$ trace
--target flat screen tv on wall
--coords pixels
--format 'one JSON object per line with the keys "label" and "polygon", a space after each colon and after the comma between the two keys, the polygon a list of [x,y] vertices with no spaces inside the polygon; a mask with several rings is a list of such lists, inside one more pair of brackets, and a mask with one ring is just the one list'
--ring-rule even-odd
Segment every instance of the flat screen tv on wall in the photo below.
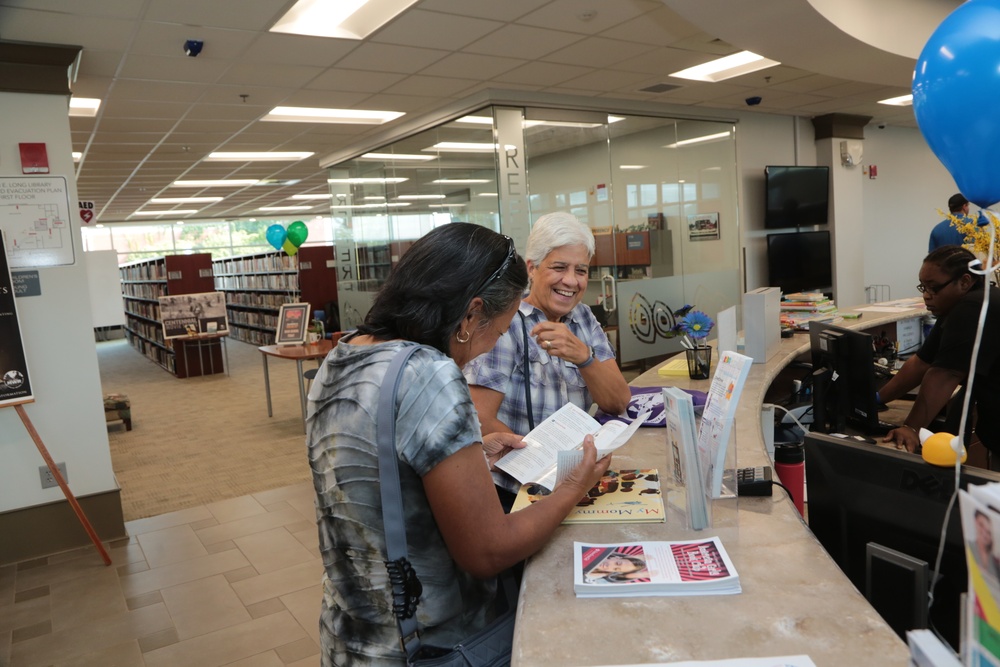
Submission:
{"label": "flat screen tv on wall", "polygon": [[827,223],[829,202],[829,166],[767,166],[765,170],[766,196],[765,228],[784,228]]}

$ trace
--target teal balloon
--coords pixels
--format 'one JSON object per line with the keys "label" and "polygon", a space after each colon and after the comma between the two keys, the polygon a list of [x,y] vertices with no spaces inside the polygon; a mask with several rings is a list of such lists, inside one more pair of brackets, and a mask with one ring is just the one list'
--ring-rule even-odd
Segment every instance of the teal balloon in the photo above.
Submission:
{"label": "teal balloon", "polygon": [[301,221],[295,221],[290,224],[287,231],[287,238],[296,248],[302,245],[308,237],[308,227]]}
{"label": "teal balloon", "polygon": [[286,239],[282,249],[290,256],[294,256],[298,251],[298,247],[292,243],[290,239]]}
{"label": "teal balloon", "polygon": [[919,127],[931,149],[953,177],[961,193],[970,201],[983,208],[1000,201],[1000,173],[996,168],[996,158],[1000,151],[1000,125],[997,121],[997,110],[1000,100],[1000,0],[969,0],[956,8],[932,34],[916,62],[912,89],[914,113]]}
{"label": "teal balloon", "polygon": [[286,231],[280,224],[273,224],[266,229],[266,239],[275,249],[280,250],[282,249],[286,239]]}

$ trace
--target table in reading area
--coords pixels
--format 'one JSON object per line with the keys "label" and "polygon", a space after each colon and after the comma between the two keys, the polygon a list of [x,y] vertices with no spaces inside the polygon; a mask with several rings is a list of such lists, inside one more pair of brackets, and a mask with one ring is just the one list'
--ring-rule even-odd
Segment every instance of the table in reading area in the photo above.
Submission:
{"label": "table in reading area", "polygon": [[272,417],[272,407],[269,378],[268,363],[268,357],[273,357],[295,361],[297,365],[297,376],[300,399],[303,429],[305,433],[306,407],[306,400],[305,383],[303,375],[303,361],[313,359],[322,359],[329,353],[335,343],[329,339],[323,339],[316,343],[297,345],[274,345],[262,346],[257,349],[262,353],[264,372],[265,388],[267,403],[268,416]]}
{"label": "table in reading area", "polygon": [[[785,494],[776,487],[772,497],[740,497],[729,506],[736,511],[718,511],[720,501],[714,501],[715,527],[698,532],[687,530],[670,512],[665,524],[616,523],[560,526],[550,541],[528,561],[522,586],[515,635],[513,662],[514,666],[639,664],[678,661],[808,654],[818,667],[842,667],[846,665],[908,665],[908,647],[865,599],[813,535]],[[718,534],[738,571],[743,590],[739,595],[664,597],[578,598],[574,597],[572,547],[575,540],[602,544],[655,540],[694,539]],[[736,444],[738,467],[771,465],[764,447],[760,409],[769,385],[787,365],[810,349],[807,334],[781,340],[780,350],[766,363],[753,365],[737,406]],[[669,497],[666,434],[662,428],[640,428],[632,440],[613,454],[612,469],[659,467]],[[867,311],[860,320],[837,321],[838,326],[863,330],[926,314],[922,308],[886,315]],[[633,386],[674,386],[707,391],[711,381],[659,376],[656,367],[633,380]]]}

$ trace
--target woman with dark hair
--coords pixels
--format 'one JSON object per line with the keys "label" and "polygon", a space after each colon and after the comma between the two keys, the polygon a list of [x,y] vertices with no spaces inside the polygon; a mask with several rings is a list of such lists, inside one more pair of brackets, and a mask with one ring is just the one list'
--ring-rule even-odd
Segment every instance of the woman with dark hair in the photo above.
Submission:
{"label": "woman with dark hair", "polygon": [[487,457],[476,413],[460,366],[491,348],[510,326],[526,283],[526,268],[511,239],[474,224],[454,223],[439,227],[420,239],[404,254],[377,295],[363,325],[332,349],[311,387],[307,441],[316,494],[320,544],[325,570],[320,626],[322,665],[404,665],[386,566],[376,443],[378,394],[389,363],[403,347],[422,345],[404,367],[396,403],[396,446],[410,560],[423,588],[417,616],[424,646],[450,647],[484,627],[493,617],[497,574],[539,550],[574,505],[608,468],[608,459],[598,461],[591,437],[584,442],[584,460],[551,495],[514,516],[503,513],[489,473],[503,441]]}
{"label": "woman with dark hair", "polygon": [[966,383],[984,295],[982,289],[988,289],[988,309],[977,360],[972,399],[977,408],[976,434],[991,452],[1000,454],[1000,288],[986,285],[984,277],[969,270],[978,260],[972,252],[960,246],[947,245],[936,249],[926,256],[920,268],[918,289],[928,310],[937,317],[937,321],[919,350],[879,392],[881,401],[888,402],[900,397],[919,385],[918,395],[903,425],[889,432],[884,440],[914,453],[919,447],[918,429],[926,428],[946,405],[958,387]]}

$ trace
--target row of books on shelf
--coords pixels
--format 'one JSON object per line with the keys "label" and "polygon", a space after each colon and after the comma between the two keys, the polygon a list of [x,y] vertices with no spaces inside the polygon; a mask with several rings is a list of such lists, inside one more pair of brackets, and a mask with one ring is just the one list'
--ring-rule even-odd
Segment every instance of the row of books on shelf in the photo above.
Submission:
{"label": "row of books on shelf", "polygon": [[164,263],[160,262],[149,262],[132,265],[128,265],[120,267],[120,274],[123,280],[161,280],[165,281],[167,278],[167,271]]}
{"label": "row of books on shelf", "polygon": [[156,345],[141,337],[128,329],[126,329],[126,336],[132,347],[154,362],[171,372],[175,372],[175,355],[170,351]]}
{"label": "row of books on shelf", "polygon": [[160,310],[158,302],[152,301],[147,301],[127,300],[125,308],[126,314],[158,321],[160,318]]}
{"label": "row of books on shelf", "polygon": [[167,295],[166,285],[154,283],[122,283],[123,296],[155,300],[162,296]]}
{"label": "row of books on shelf", "polygon": [[136,334],[148,340],[156,343],[160,345],[164,345],[163,330],[161,324],[146,321],[133,318],[128,318],[128,328]]}
{"label": "row of books on shelf", "polygon": [[299,287],[298,273],[290,272],[286,273],[236,275],[226,276],[215,276],[215,287],[219,290],[232,290],[255,289],[289,291],[297,291]]}
{"label": "row of books on shelf", "polygon": [[278,318],[277,314],[265,312],[250,312],[235,310],[230,310],[227,314],[228,320],[231,324],[256,327],[275,330],[277,326]]}
{"label": "row of books on shelf", "polygon": [[282,304],[295,302],[298,297],[297,295],[280,294],[261,292],[229,292],[227,295],[227,305],[234,306],[240,306],[260,308],[268,308],[278,310]]}
{"label": "row of books on shelf", "polygon": [[285,271],[295,271],[297,267],[297,258],[281,252],[261,255],[218,260],[213,262],[216,276],[223,274],[240,274],[260,272]]}
{"label": "row of books on shelf", "polygon": [[275,343],[275,333],[272,331],[266,331],[256,328],[246,328],[246,325],[241,325],[230,321],[230,337],[237,340],[256,346],[271,345]]}

